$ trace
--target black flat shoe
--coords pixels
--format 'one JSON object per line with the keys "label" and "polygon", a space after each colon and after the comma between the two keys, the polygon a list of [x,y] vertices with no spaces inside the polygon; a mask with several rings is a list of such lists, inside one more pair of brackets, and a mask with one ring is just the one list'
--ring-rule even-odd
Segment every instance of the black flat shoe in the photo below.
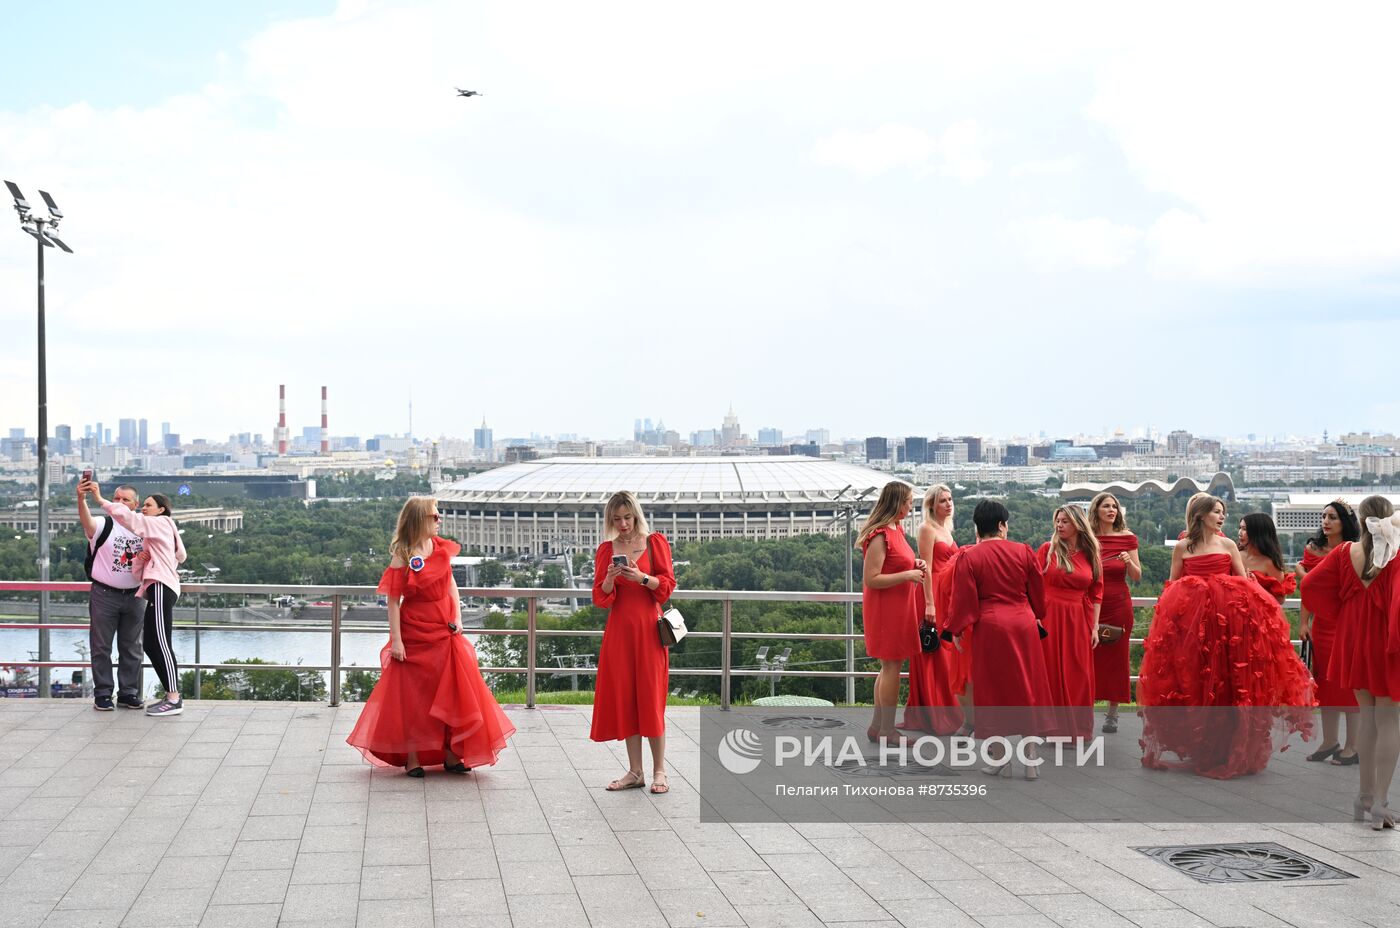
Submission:
{"label": "black flat shoe", "polygon": [[1341,754],[1341,749],[1340,745],[1334,745],[1330,747],[1324,747],[1307,756],[1306,760],[1310,762],[1319,762],[1326,761]]}
{"label": "black flat shoe", "polygon": [[464,764],[460,759],[457,763],[449,765],[444,762],[443,767],[445,772],[457,774],[466,774],[472,769]]}
{"label": "black flat shoe", "polygon": [[1336,756],[1331,759],[1330,764],[1338,766],[1351,766],[1359,764],[1359,754],[1354,753],[1350,756],[1346,756],[1338,752]]}
{"label": "black flat shoe", "polygon": [[425,777],[425,771],[420,765],[406,770],[406,775],[413,778],[418,778],[420,779]]}

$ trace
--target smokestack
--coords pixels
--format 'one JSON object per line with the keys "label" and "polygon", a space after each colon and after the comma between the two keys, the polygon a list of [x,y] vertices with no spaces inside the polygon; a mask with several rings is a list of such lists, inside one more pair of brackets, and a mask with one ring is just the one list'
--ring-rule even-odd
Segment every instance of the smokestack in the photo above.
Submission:
{"label": "smokestack", "polygon": [[277,443],[279,456],[286,456],[288,448],[288,432],[286,422],[285,389],[285,385],[279,385],[279,413],[278,424],[274,432],[274,439]]}
{"label": "smokestack", "polygon": [[327,386],[321,386],[321,430],[320,453],[324,455],[329,453],[328,419],[327,412]]}

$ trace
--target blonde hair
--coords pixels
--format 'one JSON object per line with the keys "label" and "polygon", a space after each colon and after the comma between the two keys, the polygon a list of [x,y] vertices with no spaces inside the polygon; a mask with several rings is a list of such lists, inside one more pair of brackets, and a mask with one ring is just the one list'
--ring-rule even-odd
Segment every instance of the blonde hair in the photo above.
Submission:
{"label": "blonde hair", "polygon": [[1098,509],[1105,500],[1113,500],[1117,509],[1117,515],[1111,527],[1115,532],[1123,532],[1127,530],[1126,520],[1121,503],[1114,494],[1106,492],[1100,492],[1093,497],[1088,508],[1090,519],[1096,535],[1101,521]]}
{"label": "blonde hair", "polygon": [[435,498],[430,496],[409,497],[401,509],[390,545],[391,557],[397,557],[407,561],[415,549],[431,536],[433,524],[432,514],[437,502]]}
{"label": "blonde hair", "polygon": [[952,491],[946,484],[934,484],[927,489],[922,504],[922,524],[937,524],[934,515],[934,511],[936,506],[939,493],[947,493],[952,500]]}
{"label": "blonde hair", "polygon": [[1212,512],[1216,505],[1221,506],[1223,513],[1229,513],[1224,500],[1207,493],[1199,493],[1192,496],[1188,503],[1186,515],[1186,550],[1193,553],[1197,546],[1206,540],[1206,531],[1203,519]]}
{"label": "blonde hair", "polygon": [[[1093,578],[1098,581],[1101,571],[1100,543],[1090,528],[1087,514],[1077,505],[1070,504],[1061,506],[1054,511],[1054,515],[1064,514],[1075,527],[1077,532],[1076,546],[1079,551],[1083,552],[1090,563]],[[1054,561],[1058,561],[1060,568],[1066,573],[1073,573],[1073,564],[1072,559],[1074,552],[1070,547],[1068,541],[1054,532],[1046,558],[1046,566],[1047,570]]]}
{"label": "blonde hair", "polygon": [[1390,518],[1394,512],[1394,507],[1386,497],[1378,495],[1372,495],[1363,500],[1357,508],[1356,515],[1362,527],[1360,543],[1363,551],[1363,568],[1361,576],[1364,581],[1374,577],[1377,572],[1373,559],[1374,538],[1370,530],[1365,527],[1367,518],[1374,518],[1382,520]]}
{"label": "blonde hair", "polygon": [[898,520],[900,508],[907,502],[912,502],[913,490],[911,486],[900,481],[891,481],[883,487],[874,507],[862,526],[856,541],[856,546],[863,546],[869,538],[882,529],[895,524]]}
{"label": "blonde hair", "polygon": [[644,538],[649,534],[648,524],[638,499],[631,491],[624,490],[613,493],[605,505],[603,516],[604,520],[603,538],[609,542],[618,538],[618,533],[613,524],[614,517],[621,511],[626,510],[630,511],[634,518],[634,533]]}

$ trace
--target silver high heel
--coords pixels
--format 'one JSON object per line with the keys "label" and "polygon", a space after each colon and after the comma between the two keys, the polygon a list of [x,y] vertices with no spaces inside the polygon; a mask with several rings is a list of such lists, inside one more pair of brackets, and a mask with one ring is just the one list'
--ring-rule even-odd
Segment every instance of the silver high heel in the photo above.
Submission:
{"label": "silver high heel", "polygon": [[981,767],[979,771],[988,776],[1006,778],[1011,778],[1014,772],[1012,758],[1008,758],[1002,762]]}
{"label": "silver high heel", "polygon": [[1391,811],[1388,806],[1382,803],[1378,806],[1373,804],[1371,808],[1371,829],[1378,831],[1388,828],[1393,829],[1395,826],[1395,820]]}
{"label": "silver high heel", "polygon": [[1357,822],[1364,822],[1369,814],[1373,799],[1371,795],[1359,793],[1353,804],[1353,820]]}

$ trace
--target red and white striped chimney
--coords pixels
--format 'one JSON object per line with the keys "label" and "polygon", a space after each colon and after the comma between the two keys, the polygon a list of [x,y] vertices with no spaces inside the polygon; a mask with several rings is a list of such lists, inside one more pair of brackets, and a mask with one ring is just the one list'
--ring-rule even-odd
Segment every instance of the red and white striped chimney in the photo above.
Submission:
{"label": "red and white striped chimney", "polygon": [[321,429],[320,454],[329,454],[328,414],[327,416],[327,386],[321,386]]}
{"label": "red and white striped chimney", "polygon": [[279,385],[279,413],[278,424],[274,435],[278,448],[278,454],[286,456],[288,448],[288,433],[286,421],[285,385]]}

